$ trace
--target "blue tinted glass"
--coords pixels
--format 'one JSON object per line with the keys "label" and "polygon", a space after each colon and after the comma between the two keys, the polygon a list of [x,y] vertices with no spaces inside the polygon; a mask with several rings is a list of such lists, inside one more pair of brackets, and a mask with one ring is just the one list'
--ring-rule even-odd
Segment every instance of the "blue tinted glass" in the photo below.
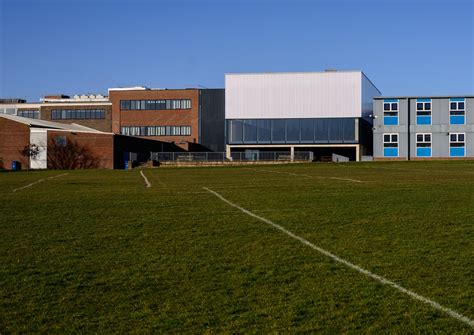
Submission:
{"label": "blue tinted glass", "polygon": [[257,140],[257,121],[255,120],[245,120],[243,121],[244,125],[244,142],[256,142]]}
{"label": "blue tinted glass", "polygon": [[312,119],[302,119],[300,120],[301,134],[301,141],[304,142],[313,142],[314,140],[314,124]]}
{"label": "blue tinted glass", "polygon": [[344,141],[355,141],[355,120],[353,119],[343,119],[343,137]]}
{"label": "blue tinted glass", "polygon": [[343,119],[330,119],[329,122],[329,138],[330,142],[342,142],[343,140]]}
{"label": "blue tinted glass", "polygon": [[285,140],[285,123],[286,123],[284,119],[275,119],[277,120],[272,120],[272,141],[275,142],[284,142]]}
{"label": "blue tinted glass", "polygon": [[300,123],[299,119],[288,119],[286,123],[287,135],[287,141],[292,142],[299,142],[300,138]]}
{"label": "blue tinted glass", "polygon": [[271,141],[271,120],[257,120],[257,121],[258,141],[261,143],[266,142],[270,143]]}
{"label": "blue tinted glass", "polygon": [[229,132],[230,142],[242,142],[243,138],[243,125],[241,120],[231,120],[229,121],[230,127],[229,125],[230,130]]}
{"label": "blue tinted glass", "polygon": [[314,121],[315,135],[315,141],[321,142],[325,142],[329,141],[328,119],[315,119]]}

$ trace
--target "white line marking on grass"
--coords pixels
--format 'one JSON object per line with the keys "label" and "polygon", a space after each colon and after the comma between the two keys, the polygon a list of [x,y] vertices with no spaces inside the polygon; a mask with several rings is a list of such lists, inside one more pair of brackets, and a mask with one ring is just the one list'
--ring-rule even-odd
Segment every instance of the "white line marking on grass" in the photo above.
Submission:
{"label": "white line marking on grass", "polygon": [[381,276],[375,274],[339,257],[336,255],[322,248],[295,234],[281,226],[269,220],[259,216],[251,212],[228,200],[218,193],[206,187],[202,188],[211,193],[229,205],[252,217],[253,217],[281,231],[294,239],[299,241],[304,244],[335,261],[340,263],[369,277],[374,279],[382,284],[390,286],[407,295],[414,299],[429,305],[434,308],[474,328],[474,321],[463,315],[455,311],[445,307],[434,301],[424,297],[393,282]]}
{"label": "white line marking on grass", "polygon": [[49,179],[57,178],[66,175],[70,174],[68,173],[58,175],[49,177],[45,179],[41,179],[29,184],[19,188],[14,189],[12,192],[15,192],[22,189],[28,188],[34,185],[42,182],[46,180],[46,179],[50,180]]}
{"label": "white line marking on grass", "polygon": [[360,180],[347,178],[333,177],[316,176],[305,174],[294,173],[290,172],[280,171],[268,170],[260,169],[246,168],[247,170],[251,170],[263,172],[268,172],[272,173],[285,174],[295,176],[301,176],[311,178],[326,179],[330,179],[346,181],[354,182],[358,183],[362,183],[364,181]]}
{"label": "white line marking on grass", "polygon": [[147,178],[144,174],[143,171],[140,171],[140,173],[142,176],[145,182],[147,188],[151,187],[151,185]]}

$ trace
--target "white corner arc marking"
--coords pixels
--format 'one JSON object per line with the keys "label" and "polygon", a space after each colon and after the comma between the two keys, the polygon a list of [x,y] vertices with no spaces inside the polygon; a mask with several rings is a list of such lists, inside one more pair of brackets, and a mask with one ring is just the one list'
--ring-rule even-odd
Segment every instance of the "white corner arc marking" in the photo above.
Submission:
{"label": "white corner arc marking", "polygon": [[149,182],[147,178],[144,174],[143,171],[140,171],[140,173],[142,176],[145,182],[147,188],[151,187],[151,183]]}
{"label": "white corner arc marking", "polygon": [[246,214],[259,220],[281,231],[292,238],[299,241],[305,245],[332,259],[333,260],[340,263],[369,277],[374,279],[382,284],[390,286],[407,295],[414,299],[422,302],[474,328],[474,320],[471,319],[430,299],[426,298],[387,279],[362,268],[361,267],[343,259],[336,255],[322,248],[295,234],[281,226],[265,218],[259,216],[251,212],[228,200],[218,193],[206,187],[202,188],[214,195],[224,202]]}

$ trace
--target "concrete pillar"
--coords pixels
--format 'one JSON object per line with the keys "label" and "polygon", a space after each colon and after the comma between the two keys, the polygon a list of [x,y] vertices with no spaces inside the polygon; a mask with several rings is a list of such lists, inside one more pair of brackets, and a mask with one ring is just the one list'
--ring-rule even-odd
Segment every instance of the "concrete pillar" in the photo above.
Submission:
{"label": "concrete pillar", "polygon": [[290,146],[290,154],[291,160],[293,163],[294,159],[294,146]]}
{"label": "concrete pillar", "polygon": [[232,160],[231,153],[231,147],[228,145],[226,145],[226,157],[228,160]]}
{"label": "concrete pillar", "polygon": [[361,159],[360,152],[360,145],[356,145],[356,160],[358,163]]}

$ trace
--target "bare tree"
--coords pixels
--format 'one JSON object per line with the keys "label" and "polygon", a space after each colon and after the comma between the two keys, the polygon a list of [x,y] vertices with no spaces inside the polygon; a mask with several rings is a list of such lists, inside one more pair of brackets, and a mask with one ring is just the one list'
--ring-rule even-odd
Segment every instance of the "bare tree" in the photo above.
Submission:
{"label": "bare tree", "polygon": [[82,169],[97,168],[99,165],[99,159],[93,155],[91,151],[87,146],[79,144],[77,141],[72,140],[68,140],[67,143],[53,140],[48,143],[47,159],[48,157],[48,168],[55,169]]}

